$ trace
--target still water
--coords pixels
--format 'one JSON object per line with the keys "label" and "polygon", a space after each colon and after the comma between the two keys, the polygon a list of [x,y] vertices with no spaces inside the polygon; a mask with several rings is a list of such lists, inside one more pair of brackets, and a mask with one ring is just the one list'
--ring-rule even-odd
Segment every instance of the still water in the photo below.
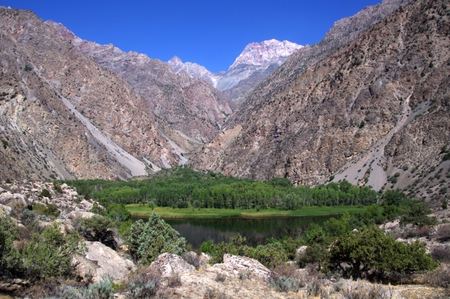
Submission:
{"label": "still water", "polygon": [[315,223],[320,224],[333,216],[328,215],[325,216],[282,217],[257,219],[239,218],[197,219],[170,219],[165,221],[175,229],[192,245],[194,249],[198,249],[203,242],[211,240],[215,243],[228,242],[230,238],[239,233],[246,238],[248,245],[254,246],[266,243],[266,239],[271,237],[280,238],[287,236],[295,238],[300,235],[308,228],[311,223]]}

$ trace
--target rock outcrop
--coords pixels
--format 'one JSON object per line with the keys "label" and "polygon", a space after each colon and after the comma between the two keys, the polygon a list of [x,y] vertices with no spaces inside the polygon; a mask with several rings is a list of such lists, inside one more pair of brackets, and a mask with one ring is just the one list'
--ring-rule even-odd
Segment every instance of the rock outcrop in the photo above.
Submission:
{"label": "rock outcrop", "polygon": [[132,271],[136,269],[136,267],[133,262],[120,256],[116,251],[99,242],[91,242],[87,241],[86,244],[87,251],[85,256],[75,256],[72,263],[74,266],[79,276],[84,279],[91,279],[95,282],[98,282],[103,276],[110,277],[117,283],[123,281],[128,275]]}
{"label": "rock outcrop", "polygon": [[177,255],[168,253],[164,253],[159,255],[155,261],[153,261],[149,267],[149,272],[159,273],[161,277],[165,278],[174,276],[175,275],[179,275],[190,272],[195,271],[195,267],[187,263],[184,259]]}

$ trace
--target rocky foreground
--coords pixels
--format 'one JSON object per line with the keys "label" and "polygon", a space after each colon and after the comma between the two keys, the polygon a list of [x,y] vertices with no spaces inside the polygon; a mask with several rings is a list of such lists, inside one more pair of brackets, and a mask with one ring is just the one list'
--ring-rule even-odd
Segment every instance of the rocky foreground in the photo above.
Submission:
{"label": "rocky foreground", "polygon": [[[110,229],[110,236],[117,246],[115,250],[98,241],[81,240],[85,245],[84,254],[74,254],[72,260],[73,276],[70,280],[58,279],[57,285],[82,285],[100,283],[107,277],[114,283],[114,298],[315,298],[443,298],[448,295],[450,290],[433,286],[446,284],[437,281],[443,277],[449,277],[450,269],[447,265],[441,265],[438,269],[431,273],[417,275],[398,285],[374,284],[364,281],[347,280],[318,272],[313,265],[301,270],[293,262],[274,269],[268,269],[256,260],[245,257],[225,254],[222,263],[210,265],[208,255],[191,252],[182,256],[166,253],[162,254],[149,266],[136,265],[129,257],[126,244],[121,239],[116,229]],[[56,217],[38,217],[37,224],[42,228],[57,224],[61,232],[66,234],[76,230],[80,219],[96,216],[91,209],[98,204],[80,196],[75,189],[64,184],[60,185],[48,182],[38,182],[24,181],[3,183],[0,188],[0,210],[3,215],[8,214],[21,229],[26,227],[19,216],[19,210],[39,205],[48,207],[55,206],[60,214]],[[0,298],[44,298],[50,282],[5,278],[0,280],[0,292],[9,295],[0,295]],[[448,252],[449,240],[438,240],[439,227],[444,227],[445,223],[427,232],[428,236],[409,233],[407,240],[396,221],[384,225],[385,231],[405,237],[404,243],[416,239],[427,242],[429,251],[438,246],[442,246],[443,250]],[[435,214],[441,223],[448,219],[448,212],[442,211]],[[146,297],[138,296],[137,290],[147,290]],[[16,247],[25,246],[15,242]]]}

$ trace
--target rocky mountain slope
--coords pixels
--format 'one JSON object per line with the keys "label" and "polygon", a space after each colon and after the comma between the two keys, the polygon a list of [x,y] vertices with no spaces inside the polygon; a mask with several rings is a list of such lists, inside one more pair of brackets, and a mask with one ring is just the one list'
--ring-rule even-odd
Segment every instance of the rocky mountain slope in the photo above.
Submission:
{"label": "rocky mountain slope", "polygon": [[[403,1],[384,1],[378,8],[372,21],[376,24],[365,31],[355,33],[349,28],[361,28],[370,23],[364,15],[375,8],[363,11],[349,20],[337,22],[338,27],[346,27],[340,31],[334,28],[320,44],[297,52],[252,92],[240,109],[230,119],[222,133],[195,155],[191,164],[198,169],[208,169],[238,176],[259,179],[268,179],[272,177],[287,177],[296,184],[315,184],[332,180],[345,179],[362,185],[367,184],[378,190],[385,188],[402,188],[427,198],[440,198],[446,193],[448,183],[439,179],[448,175],[449,162],[447,161],[450,130],[448,105],[450,56],[448,40],[450,7],[446,1],[417,0],[399,8],[392,14],[377,23],[379,16],[386,14]],[[341,37],[356,38],[346,46],[334,40]]]}
{"label": "rocky mountain slope", "polygon": [[80,53],[69,40],[62,38],[54,28],[45,24],[31,12],[4,8],[0,8],[0,96],[0,138],[2,142],[0,149],[0,176],[5,179],[24,178],[38,179],[55,178],[109,178],[126,177],[146,174],[148,169],[178,164],[179,160],[172,147],[156,127],[154,116],[147,112],[148,104],[123,80],[111,71],[101,67],[95,60]]}
{"label": "rocky mountain slope", "polygon": [[218,133],[226,118],[232,112],[233,104],[227,97],[213,87],[202,80],[192,78],[184,72],[175,73],[168,65],[156,59],[151,59],[146,55],[133,52],[126,53],[111,45],[100,45],[96,43],[82,40],[66,29],[63,25],[48,20],[47,24],[57,29],[61,36],[70,40],[80,52],[95,58],[100,65],[109,69],[124,79],[144,100],[148,113],[152,113],[169,125],[165,127],[162,123],[159,129],[164,130],[165,135],[171,137],[184,151],[192,149],[192,143],[189,147],[187,141],[194,140],[193,145],[209,141]]}
{"label": "rocky mountain slope", "polygon": [[256,43],[248,44],[227,71],[214,74],[210,72],[204,67],[194,63],[188,62],[184,63],[177,57],[172,58],[168,63],[176,72],[183,70],[193,77],[205,80],[221,91],[233,100],[239,102],[244,98],[246,94],[278,67],[292,54],[304,46],[287,41],[280,41],[274,39]]}

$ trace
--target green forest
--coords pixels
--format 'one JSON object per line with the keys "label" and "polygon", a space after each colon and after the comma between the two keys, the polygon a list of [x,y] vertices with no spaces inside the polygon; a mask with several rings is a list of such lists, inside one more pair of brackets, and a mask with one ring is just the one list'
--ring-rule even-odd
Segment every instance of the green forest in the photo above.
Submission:
{"label": "green forest", "polygon": [[274,178],[268,181],[257,181],[249,179],[240,179],[211,172],[204,173],[195,171],[189,168],[180,166],[176,168],[163,170],[151,177],[139,180],[121,181],[87,180],[63,181],[69,185],[76,187],[79,193],[87,198],[95,199],[102,205],[107,206],[113,203],[118,204],[143,204],[151,206],[182,208],[190,207],[199,208],[234,209],[264,209],[273,208],[281,210],[295,210],[310,206],[332,206],[369,205],[377,203],[378,193],[368,187],[357,187],[344,180],[338,184],[333,182],[313,187],[303,186],[293,186],[289,180],[284,178]]}

